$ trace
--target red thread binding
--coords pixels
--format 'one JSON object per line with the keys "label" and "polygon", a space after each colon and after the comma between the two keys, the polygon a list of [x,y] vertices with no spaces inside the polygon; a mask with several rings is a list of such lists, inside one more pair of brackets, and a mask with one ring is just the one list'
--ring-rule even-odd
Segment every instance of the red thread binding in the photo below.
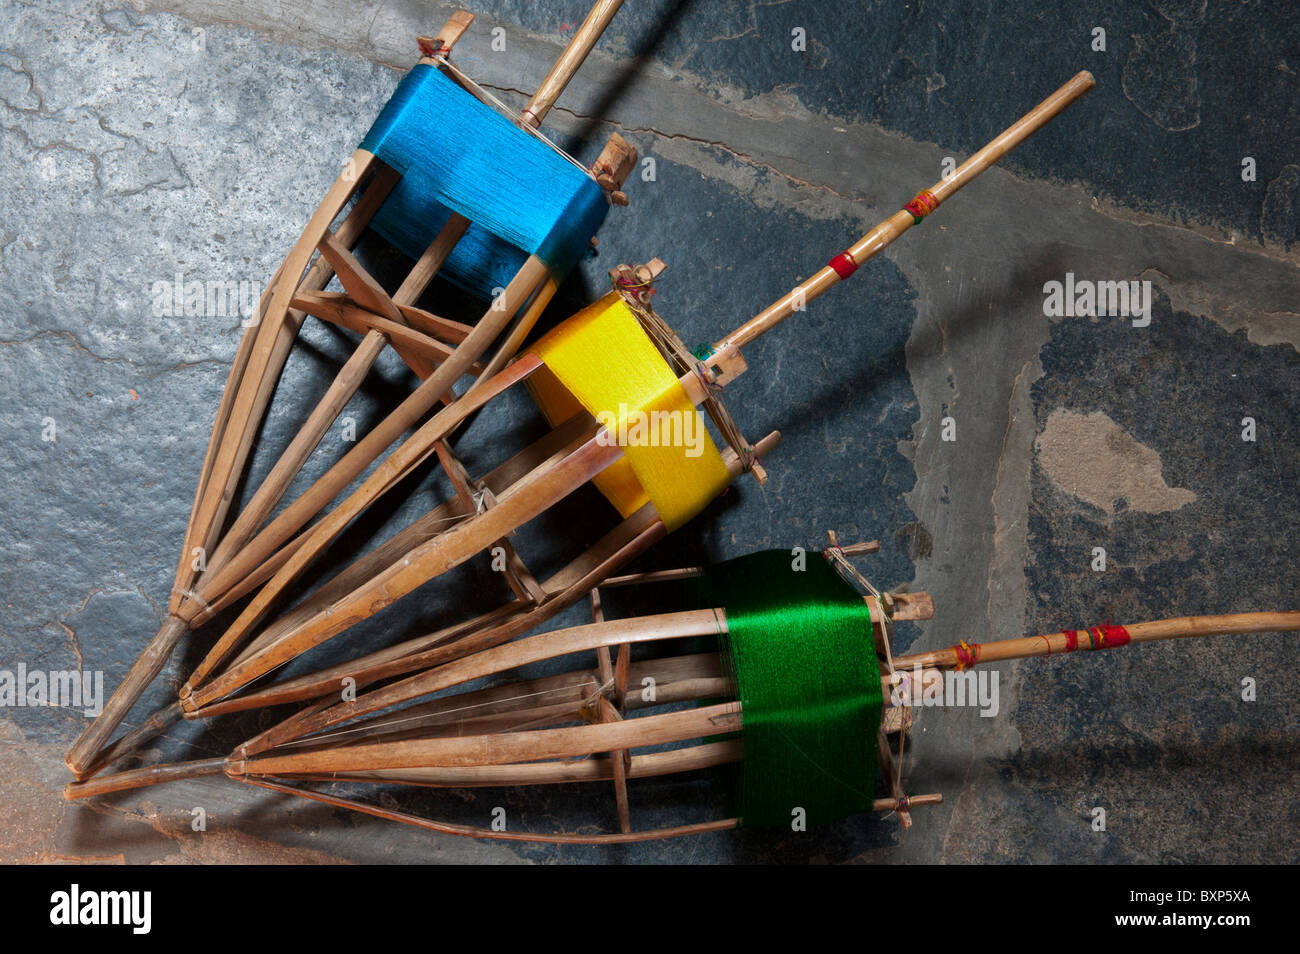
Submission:
{"label": "red thread binding", "polygon": [[910,213],[917,220],[923,218],[935,210],[939,206],[939,201],[930,190],[923,190],[904,206],[904,210]]}
{"label": "red thread binding", "polygon": [[980,651],[980,644],[968,645],[962,640],[958,645],[951,647],[957,658],[956,670],[960,671],[973,666],[978,662]]}
{"label": "red thread binding", "polygon": [[847,279],[856,271],[859,266],[849,252],[845,251],[831,259],[828,264],[838,275],[842,279]]}
{"label": "red thread binding", "polygon": [[1064,652],[1072,652],[1077,650],[1078,646],[1078,631],[1074,630],[1063,630],[1066,640],[1066,644]]}
{"label": "red thread binding", "polygon": [[1129,643],[1131,638],[1125,627],[1116,625],[1104,624],[1091,630],[1094,649],[1106,649],[1118,647]]}

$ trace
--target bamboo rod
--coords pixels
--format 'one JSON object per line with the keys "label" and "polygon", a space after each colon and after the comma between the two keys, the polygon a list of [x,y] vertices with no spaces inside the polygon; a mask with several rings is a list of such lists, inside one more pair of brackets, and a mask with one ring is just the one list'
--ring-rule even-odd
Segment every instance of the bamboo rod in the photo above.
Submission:
{"label": "bamboo rod", "polygon": [[[552,761],[483,766],[414,768],[372,771],[368,773],[335,773],[317,776],[294,775],[297,780],[339,781],[361,781],[444,788],[505,787],[611,781],[621,759],[584,759],[577,761]],[[738,740],[705,743],[668,751],[633,755],[626,769],[626,779],[658,777],[739,762],[743,756],[742,743]]]}
{"label": "bamboo rod", "polygon": [[71,800],[99,796],[122,791],[154,786],[172,781],[223,774],[228,766],[226,758],[211,758],[202,760],[157,765],[66,784],[63,791],[64,799]]}
{"label": "bamboo rod", "polygon": [[[916,666],[943,668],[1059,654],[1082,649],[1115,648],[1123,645],[1172,639],[1267,632],[1300,631],[1300,611],[1264,612],[1179,617],[1130,624],[1123,627],[1127,640],[1109,643],[1105,634],[1092,635],[1099,627],[973,644],[966,647],[959,646],[896,657],[896,669],[910,669]],[[962,661],[963,653],[969,661]]]}
{"label": "bamboo rod", "polygon": [[629,721],[593,724],[569,728],[534,730],[496,735],[438,739],[417,739],[388,743],[333,747],[312,752],[280,754],[270,752],[251,759],[232,759],[226,770],[229,775],[279,776],[305,770],[313,773],[359,771],[427,765],[471,766],[581,757],[613,749],[672,743],[738,731],[741,726],[740,703],[731,702],[647,716]]}
{"label": "bamboo rod", "polygon": [[[473,326],[445,318],[410,304],[403,304],[399,295],[395,295],[394,299],[408,324],[433,338],[453,344],[460,344],[468,335]],[[321,298],[327,297],[329,293],[316,293]]]}
{"label": "bamboo rod", "polygon": [[453,211],[449,218],[433,241],[416,262],[393,297],[396,302],[414,304],[433,279],[471,224],[469,219]]}
{"label": "bamboo rod", "polygon": [[[276,575],[254,598],[200,664],[182,691],[182,702],[185,707],[186,691],[202,684],[231,649],[250,633],[251,629],[269,608],[271,603],[325,548],[356,516],[406,472],[413,445],[408,441],[399,447],[376,468],[356,492],[322,519]],[[496,376],[493,387],[483,388],[472,398],[468,397],[436,414],[416,435],[449,430],[493,397],[540,366],[540,361],[534,358],[531,362],[525,359],[515,363],[510,372]],[[424,383],[436,382],[443,371],[453,363],[450,359]],[[238,687],[229,677],[222,682],[229,692]],[[203,693],[208,702],[220,697]]]}
{"label": "bamboo rod", "polygon": [[488,363],[479,379],[471,384],[467,392],[477,387],[485,380],[502,370],[518,351],[536,324],[542,312],[558,290],[558,284],[551,278],[538,295],[534,303],[518,318],[508,332],[505,339]]}
{"label": "bamboo rod", "polygon": [[[912,213],[905,209],[896,213],[872,229],[845,252],[841,267],[848,273],[844,276],[829,264],[786,295],[715,344],[709,362],[716,366],[723,359],[777,325],[833,286],[912,227],[915,221]],[[928,190],[933,199],[931,210],[962,188],[1092,88],[1095,83],[1090,73],[1083,70],[1010,127],[964,162],[951,176],[938,182]]]}
{"label": "bamboo rod", "polygon": [[522,121],[535,128],[540,126],[547,114],[586,58],[612,19],[621,7],[623,0],[597,0],[570,42],[550,70],[521,114]]}
{"label": "bamboo rod", "polygon": [[[522,634],[572,604],[613,571],[626,564],[667,533],[652,505],[645,505],[544,585],[554,596],[545,603],[504,622],[467,635],[458,635],[450,645],[439,645],[395,659],[366,657],[313,676],[304,677],[297,683],[268,689],[245,698],[210,704],[188,714],[195,717],[259,705],[299,700],[317,694],[336,691],[338,677],[352,676],[360,687],[378,680],[434,667],[499,645]],[[293,737],[298,716],[293,716],[248,744],[264,748]],[[766,454],[780,438],[775,431],[756,444],[756,453]],[[731,450],[724,454],[724,462],[734,477],[742,465]]]}
{"label": "bamboo rod", "polygon": [[[423,378],[428,378],[428,369],[447,360],[457,348],[407,324],[407,312],[400,312],[404,320],[400,323],[380,316],[371,311],[358,306],[346,298],[319,293],[310,293],[294,297],[295,306],[324,321],[346,328],[364,336],[378,331],[401,354],[405,353],[408,366],[414,360],[427,370],[416,374]],[[467,373],[477,376],[483,372],[483,366],[477,361],[469,366]]]}
{"label": "bamboo rod", "polygon": [[[354,480],[407,430],[419,423],[503,328],[510,316],[546,279],[549,273],[541,260],[531,256],[512,280],[500,300],[504,307],[490,307],[455,353],[320,478],[258,534],[235,558],[209,581],[203,592],[219,594],[232,588],[267,559]],[[432,453],[432,441],[426,454],[411,453],[415,446],[408,441],[398,446],[354,494],[330,515],[347,512],[350,519],[360,508],[353,509],[363,498],[367,505]],[[452,414],[457,423],[469,412],[454,412],[449,407],[427,424],[416,434],[439,433]],[[298,542],[315,544],[327,542],[318,527]],[[320,548],[307,552],[307,558],[315,558]],[[297,571],[283,581],[284,585],[296,577]]]}

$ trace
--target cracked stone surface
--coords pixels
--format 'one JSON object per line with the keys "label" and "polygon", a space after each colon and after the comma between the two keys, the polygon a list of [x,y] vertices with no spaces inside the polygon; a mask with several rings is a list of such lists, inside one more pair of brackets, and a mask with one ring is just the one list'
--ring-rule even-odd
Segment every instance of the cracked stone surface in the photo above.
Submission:
{"label": "cracked stone surface", "polygon": [[[601,254],[568,280],[548,318],[554,322],[601,291],[604,268],[657,255],[670,264],[655,304],[690,344],[713,340],[777,297],[1071,75],[1089,68],[1099,84],[1085,100],[839,288],[745,352],[751,370],[730,388],[729,406],[746,435],[783,431],[765,488],[746,480],[641,561],[647,568],[687,565],[767,547],[821,546],[826,528],[883,546],[863,567],[877,583],[931,592],[937,618],[899,629],[902,649],[1176,615],[1297,608],[1300,297],[1300,27],[1283,2],[1021,3],[974,8],[957,0],[864,3],[653,0],[624,8],[547,123],[567,148],[589,162],[614,129],[655,162],[654,182],[635,177],[601,233]],[[161,621],[210,424],[241,329],[239,308],[158,314],[170,283],[223,282],[259,291],[414,56],[413,36],[436,29],[453,5],[423,0],[0,1],[0,640],[0,669],[101,671],[111,689]],[[86,721],[76,708],[0,709],[0,858],[52,862],[1065,862],[1294,862],[1300,858],[1295,634],[1165,644],[1001,667],[998,717],[963,708],[921,712],[907,762],[912,791],[946,794],[901,837],[894,819],[860,817],[810,833],[750,831],[607,849],[508,846],[459,840],[281,798],[218,777],[73,806],[62,803],[63,753]],[[460,67],[515,104],[542,79],[584,3],[488,1],[455,53]],[[477,825],[501,805],[513,826],[587,831],[613,823],[613,799],[564,788],[542,792],[384,793],[386,804]],[[425,587],[310,659],[315,664],[421,632],[502,599],[497,575],[473,562],[453,574],[454,589]],[[350,350],[345,336],[309,322],[261,434],[249,487],[265,473]],[[1152,282],[1152,320],[1047,317],[1042,286],[1069,273],[1094,280]],[[645,827],[690,822],[726,810],[717,775],[634,787],[632,814]],[[610,519],[598,497],[579,493],[515,541],[539,574],[560,565],[543,538],[591,539]],[[272,718],[255,715],[175,727],[143,753],[147,761],[223,754]],[[512,448],[541,433],[536,414],[507,400],[485,413],[458,448],[474,473],[504,457],[485,432]],[[426,468],[331,553],[374,544],[448,493],[442,477]],[[404,365],[387,353],[346,412],[361,433],[412,387]],[[197,640],[177,655],[135,715],[167,701],[203,652]],[[314,458],[293,486],[300,490],[325,467]],[[490,49],[492,27],[505,29],[506,52]],[[196,805],[208,814],[205,833],[190,827]],[[336,425],[322,444],[332,454],[344,439]],[[793,29],[805,30],[807,52],[791,51]]]}

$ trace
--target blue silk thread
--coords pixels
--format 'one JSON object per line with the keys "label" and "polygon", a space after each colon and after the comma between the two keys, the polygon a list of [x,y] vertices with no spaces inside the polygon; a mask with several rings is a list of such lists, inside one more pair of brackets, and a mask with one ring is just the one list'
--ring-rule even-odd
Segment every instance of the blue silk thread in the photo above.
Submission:
{"label": "blue silk thread", "polygon": [[419,63],[405,76],[360,145],[403,175],[370,224],[373,229],[408,256],[419,258],[454,211],[473,223],[443,266],[440,273],[483,299],[491,299],[494,289],[505,287],[529,254],[539,255],[558,282],[585,253],[609,209],[604,192],[590,176],[461,88],[432,65]]}

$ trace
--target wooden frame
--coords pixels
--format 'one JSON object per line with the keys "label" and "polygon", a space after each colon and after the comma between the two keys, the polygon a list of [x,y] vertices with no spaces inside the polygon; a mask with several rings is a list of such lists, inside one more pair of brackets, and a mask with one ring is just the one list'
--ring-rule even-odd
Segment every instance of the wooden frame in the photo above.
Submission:
{"label": "wooden frame", "polygon": [[[378,498],[435,453],[449,463],[445,441],[472,412],[542,367],[535,355],[526,354],[494,377],[482,379],[454,404],[437,413],[391,453],[365,483],[312,528],[261,567],[242,566],[249,580],[267,581],[181,690],[181,709],[190,718],[259,705],[310,698],[310,692],[333,691],[342,674],[367,683],[445,661],[510,639],[582,597],[573,581],[586,577],[590,560],[581,556],[554,582],[525,589],[505,612],[433,634],[401,650],[380,652],[318,675],[257,691],[243,700],[236,694],[246,686],[443,573],[496,544],[511,531],[536,518],[622,456],[616,442],[603,439],[591,418],[566,424],[567,442],[546,445],[551,454],[528,451],[529,469],[513,472],[511,482],[473,484],[490,492],[492,504],[481,510],[469,506],[471,480],[460,468],[448,470],[459,487],[459,501],[448,501],[420,522],[424,527],[454,520],[433,535],[405,532],[353,565],[294,610],[255,633],[256,627],[301,571]],[[695,405],[714,401],[721,385],[744,369],[739,348],[792,314],[798,304],[819,296],[847,275],[841,259],[848,257],[856,266],[904,233],[919,217],[907,210],[890,217],[808,281],[718,343],[704,360],[684,359],[680,382]],[[963,164],[953,176],[926,192],[934,205],[959,189],[1091,88],[1092,76],[1081,73]],[[642,550],[641,534],[654,538],[666,532],[651,504],[648,511],[628,517],[616,532],[621,547],[613,553],[598,545],[605,572],[612,572]],[[734,448],[725,458],[733,476],[776,444],[780,435],[773,433],[753,447]],[[651,268],[628,299],[640,313],[646,313],[644,288],[657,269]],[[512,552],[515,584],[523,562]]]}
{"label": "wooden frame", "polygon": [[[159,636],[173,640],[199,613],[209,615],[260,587],[180,690],[180,712],[191,719],[245,705],[231,698],[255,681],[493,545],[582,486],[621,457],[622,450],[593,423],[573,422],[568,442],[561,443],[499,490],[477,483],[489,505],[471,508],[471,479],[446,442],[471,414],[542,367],[539,358],[529,353],[493,374],[499,353],[470,388],[422,424],[383,459],[361,486],[305,531],[300,528],[402,432],[416,425],[506,327],[506,316],[522,310],[526,326],[555,291],[540,261],[529,259],[503,293],[505,309],[491,308],[463,337],[413,394],[312,487],[236,552],[220,553],[205,575],[188,620],[178,604]],[[739,349],[836,284],[1091,88],[1092,76],[1081,72],[935,186],[875,228],[810,279],[718,343],[703,361],[683,358],[680,383],[694,404],[716,404],[716,391],[745,368]],[[459,494],[420,522],[421,532],[403,533],[334,578],[297,607],[255,632],[272,608],[350,522],[427,459],[438,456]],[[386,678],[509,639],[581,597],[575,580],[595,577],[582,556],[569,566],[553,591],[537,582],[512,550],[509,575],[520,605],[515,610],[432,637],[416,652],[365,659],[366,670],[352,678]],[[343,242],[326,235],[329,218],[319,211],[281,272],[295,275],[318,244],[327,268],[337,270],[348,297],[331,302],[332,314],[348,313],[369,336],[403,322],[409,313],[359,273]],[[666,531],[652,503],[614,530],[617,547],[598,564],[602,572],[611,573]],[[116,695],[68,759],[80,779],[107,764],[93,759],[108,737],[100,723],[125,714]],[[742,440],[725,462],[733,477],[780,440],[775,432],[751,448]],[[324,301],[283,291],[278,284],[269,311],[274,316],[298,303]],[[431,350],[419,351],[404,337],[401,352],[413,365],[432,361]],[[201,483],[195,514],[211,510],[213,480]],[[166,657],[160,651],[136,667],[151,679]],[[675,337],[655,318],[661,346],[679,353]],[[627,294],[638,313],[648,314],[644,289]],[[427,534],[434,519],[452,520],[452,525]],[[301,680],[289,691],[302,699],[308,690]],[[191,521],[214,532],[208,520]],[[430,318],[425,326],[447,331]],[[341,202],[337,182],[332,202]]]}
{"label": "wooden frame", "polygon": [[[165,621],[97,718],[72,747],[65,760],[75,776],[83,778],[104,765],[101,753],[112,734],[167,661],[180,639],[262,582],[247,575],[269,559],[283,561],[294,551],[293,537],[352,481],[437,404],[455,402],[454,386],[463,376],[492,374],[509,360],[556,291],[556,283],[540,259],[531,255],[507,289],[472,328],[414,306],[471,223],[455,212],[391,297],[350,252],[400,177],[366,149],[357,149],[345,165],[266,290],[236,354],[206,451]],[[230,527],[225,524],[255,438],[301,325],[308,314],[359,333],[362,340],[292,441]],[[422,379],[414,393],[276,518],[262,526],[387,345]],[[621,5],[621,0],[599,0],[522,114],[521,126],[536,129]],[[615,203],[627,204],[620,187],[636,161],[636,153],[618,134],[612,135],[590,173]],[[448,68],[450,51],[475,18],[458,11],[435,37],[420,37],[421,63]],[[322,291],[336,277],[345,291],[342,295]],[[480,361],[500,338],[499,348],[486,362]],[[334,225],[354,197],[352,208]]]}
{"label": "wooden frame", "polygon": [[[137,769],[68,785],[66,798],[91,797],[188,778],[222,774],[239,781],[443,833],[491,839],[577,844],[627,843],[737,828],[741,820],[733,817],[665,828],[635,830],[629,780],[692,772],[739,761],[745,756],[741,740],[710,740],[743,727],[744,710],[716,652],[681,654],[632,662],[632,646],[722,634],[728,628],[725,606],[617,620],[606,619],[599,588],[590,590],[593,623],[532,636],[465,655],[350,701],[313,705],[244,743],[227,757]],[[886,736],[895,735],[901,743],[912,722],[902,718],[949,669],[1081,650],[1113,649],[1148,641],[1268,631],[1300,631],[1300,611],[1181,618],[1047,634],[893,657],[888,636],[895,620],[930,618],[934,608],[927,594],[881,594],[853,570],[869,590],[886,708],[880,727],[881,771],[888,793],[873,803],[873,811],[897,813],[901,825],[909,827],[911,809],[942,802],[942,794],[909,795]],[[584,834],[492,830],[429,819],[305,787],[320,782],[448,788],[507,787],[577,783],[610,785],[619,830]],[[577,654],[591,662],[540,679],[517,676],[520,667]],[[612,578],[606,587],[642,584],[699,575],[699,567]],[[841,561],[850,554],[875,552],[877,545],[840,547],[833,537],[826,558]],[[640,693],[641,678],[653,674],[657,693],[650,701]],[[692,744],[666,751],[639,751],[671,742]],[[494,678],[490,688],[456,689]]]}

